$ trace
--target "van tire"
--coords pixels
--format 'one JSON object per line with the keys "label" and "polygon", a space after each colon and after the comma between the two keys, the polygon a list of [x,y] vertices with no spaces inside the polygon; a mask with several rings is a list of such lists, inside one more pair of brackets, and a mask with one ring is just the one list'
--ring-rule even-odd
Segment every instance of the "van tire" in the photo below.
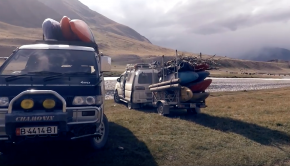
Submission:
{"label": "van tire", "polygon": [[187,108],[187,113],[193,115],[200,114],[200,108],[189,108],[188,110]]}
{"label": "van tire", "polygon": [[13,152],[13,148],[14,148],[16,147],[11,145],[13,144],[7,143],[5,141],[1,141],[0,144],[0,152],[5,155],[9,155]]}
{"label": "van tire", "polygon": [[120,101],[121,103],[120,98],[118,94],[117,89],[114,94],[114,99],[115,103],[120,103]]}
{"label": "van tire", "polygon": [[127,105],[128,109],[131,110],[132,108],[132,103],[128,102]]}
{"label": "van tire", "polygon": [[164,108],[163,110],[164,106],[162,102],[158,102],[157,105],[157,113],[160,115],[164,116]]}
{"label": "van tire", "polygon": [[101,125],[100,123],[101,127],[100,130],[102,130],[98,132],[100,132],[104,135],[101,136],[101,139],[98,139],[95,137],[90,138],[90,141],[91,149],[96,150],[102,149],[106,144],[108,139],[109,133],[109,123],[107,118],[105,114],[103,116],[103,121]]}

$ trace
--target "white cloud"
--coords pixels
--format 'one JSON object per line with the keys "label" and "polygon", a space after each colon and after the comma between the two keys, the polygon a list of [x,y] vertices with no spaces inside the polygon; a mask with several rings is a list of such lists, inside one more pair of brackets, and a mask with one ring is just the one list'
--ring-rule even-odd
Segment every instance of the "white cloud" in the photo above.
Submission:
{"label": "white cloud", "polygon": [[94,10],[117,22],[127,25],[148,38],[155,44],[163,46],[195,52],[202,52],[214,54],[222,54],[228,56],[233,56],[249,49],[266,45],[290,48],[289,42],[290,36],[290,26],[288,22],[290,14],[289,5],[289,0],[281,0],[277,1],[271,0],[182,0],[108,0],[79,0]]}

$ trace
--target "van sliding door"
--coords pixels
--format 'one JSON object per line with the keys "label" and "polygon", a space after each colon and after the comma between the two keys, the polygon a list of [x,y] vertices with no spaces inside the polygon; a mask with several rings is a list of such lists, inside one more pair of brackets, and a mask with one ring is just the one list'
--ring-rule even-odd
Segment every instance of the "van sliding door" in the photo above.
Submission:
{"label": "van sliding door", "polygon": [[132,102],[131,101],[132,90],[133,84],[134,72],[132,71],[128,71],[126,79],[125,90],[125,100]]}

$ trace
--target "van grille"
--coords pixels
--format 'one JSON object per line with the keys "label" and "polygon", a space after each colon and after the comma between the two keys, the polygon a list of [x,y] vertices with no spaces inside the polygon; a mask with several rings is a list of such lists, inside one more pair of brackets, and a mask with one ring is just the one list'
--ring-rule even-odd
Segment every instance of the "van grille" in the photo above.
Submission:
{"label": "van grille", "polygon": [[74,97],[73,96],[69,96],[65,98],[67,105],[68,106],[72,106],[72,104]]}

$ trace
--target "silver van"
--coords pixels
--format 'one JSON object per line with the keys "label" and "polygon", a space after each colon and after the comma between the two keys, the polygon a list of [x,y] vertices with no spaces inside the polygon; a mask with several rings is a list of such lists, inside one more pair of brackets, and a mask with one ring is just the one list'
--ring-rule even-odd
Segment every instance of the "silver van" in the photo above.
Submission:
{"label": "silver van", "polygon": [[158,82],[158,70],[154,69],[152,69],[150,64],[144,64],[138,63],[140,64],[128,64],[126,67],[126,71],[122,73],[120,77],[117,80],[117,82],[115,86],[114,95],[114,100],[116,103],[120,103],[121,101],[127,103],[129,109],[134,108],[138,108],[142,107],[146,105],[152,105],[152,93],[149,89],[148,86],[150,85]]}

